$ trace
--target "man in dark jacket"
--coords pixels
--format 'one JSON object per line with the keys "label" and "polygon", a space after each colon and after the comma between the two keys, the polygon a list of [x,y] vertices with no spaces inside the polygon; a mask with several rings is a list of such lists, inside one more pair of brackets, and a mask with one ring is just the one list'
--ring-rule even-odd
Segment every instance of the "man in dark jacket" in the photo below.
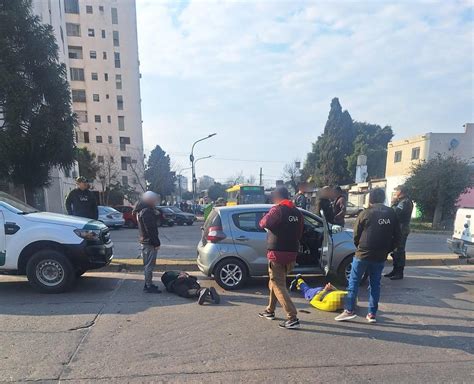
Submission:
{"label": "man in dark jacket", "polygon": [[368,323],[375,323],[380,295],[380,283],[383,269],[388,253],[398,246],[401,237],[400,228],[397,217],[393,209],[384,205],[385,197],[385,192],[379,188],[375,188],[370,192],[369,199],[369,208],[360,213],[354,225],[354,243],[357,248],[353,261],[349,280],[348,293],[344,307],[345,311],[335,318],[336,321],[345,321],[350,320],[356,317],[355,310],[359,284],[361,279],[366,271],[369,273],[369,304],[367,318]]}
{"label": "man in dark jacket", "polygon": [[333,206],[334,220],[334,224],[344,227],[345,223],[345,219],[346,209],[347,204],[345,195],[340,186],[334,187],[334,199]]}
{"label": "man in dark jacket", "polygon": [[307,210],[307,199],[303,191],[302,187],[299,187],[299,190],[297,194],[295,195],[294,202],[297,207]]}
{"label": "man in dark jacket", "polygon": [[333,209],[331,203],[332,194],[332,190],[330,186],[325,186],[318,191],[318,197],[315,208],[315,213],[319,216],[321,211],[322,211],[328,223],[334,224],[334,214]]}
{"label": "man in dark jacket", "polygon": [[160,213],[156,209],[159,200],[157,194],[151,191],[147,191],[142,195],[142,199],[137,205],[133,212],[137,217],[139,233],[139,239],[142,249],[142,255],[144,267],[144,275],[145,279],[144,292],[151,293],[162,293],[157,286],[153,284],[153,273],[156,263],[157,253],[161,244],[159,237],[158,227],[159,217]]}
{"label": "man in dark jacket", "polygon": [[304,221],[303,216],[299,210],[289,198],[289,193],[287,189],[283,187],[279,187],[273,193],[273,201],[276,205],[272,207],[268,213],[260,220],[260,227],[267,231],[267,257],[269,261],[269,288],[270,292],[269,303],[265,311],[259,314],[260,317],[271,320],[275,319],[275,310],[277,301],[281,304],[287,315],[287,320],[278,325],[282,328],[290,329],[299,328],[300,324],[297,315],[297,311],[292,301],[286,286],[286,276],[294,267],[299,247],[299,241],[303,233]]}
{"label": "man in dark jacket", "polygon": [[410,225],[413,208],[413,203],[408,196],[407,189],[404,185],[400,185],[395,190],[394,200],[392,202],[392,207],[397,215],[400,226],[401,234],[401,239],[398,247],[392,252],[393,266],[393,270],[384,276],[389,278],[392,280],[399,280],[404,278],[404,270],[406,259],[406,251],[405,251],[407,239],[410,232]]}
{"label": "man in dark jacket", "polygon": [[220,297],[215,288],[214,287],[206,288],[201,287],[196,277],[189,274],[183,271],[167,271],[162,274],[161,280],[168,292],[174,293],[181,297],[188,298],[198,298],[198,305],[203,305],[205,301],[210,301],[216,304],[220,304]]}
{"label": "man in dark jacket", "polygon": [[97,201],[95,197],[94,193],[89,190],[89,183],[85,177],[77,177],[76,182],[77,188],[71,191],[68,195],[65,203],[68,214],[71,215],[88,218],[96,220],[98,219],[98,210]]}

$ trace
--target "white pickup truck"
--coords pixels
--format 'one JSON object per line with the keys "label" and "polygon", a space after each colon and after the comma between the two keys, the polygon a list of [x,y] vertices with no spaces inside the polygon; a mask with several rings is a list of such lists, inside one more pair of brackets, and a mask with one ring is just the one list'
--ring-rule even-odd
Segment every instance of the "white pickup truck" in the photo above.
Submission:
{"label": "white pickup truck", "polygon": [[76,278],[88,270],[100,268],[110,263],[113,257],[113,244],[110,238],[109,230],[103,223],[84,218],[44,212],[39,212],[32,207],[5,193],[0,192],[0,273],[14,273],[27,276],[31,285],[42,292],[49,293],[59,293],[68,290],[73,284]]}
{"label": "white pickup truck", "polygon": [[454,230],[452,238],[447,239],[448,245],[451,250],[462,257],[467,258],[474,257],[474,208],[459,208],[457,211],[454,226]]}

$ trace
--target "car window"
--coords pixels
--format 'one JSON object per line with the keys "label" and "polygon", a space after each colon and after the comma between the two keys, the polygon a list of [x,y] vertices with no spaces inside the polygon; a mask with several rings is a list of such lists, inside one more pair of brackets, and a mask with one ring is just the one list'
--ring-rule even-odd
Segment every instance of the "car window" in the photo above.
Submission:
{"label": "car window", "polygon": [[235,226],[244,231],[251,232],[262,232],[265,230],[259,227],[259,223],[265,213],[266,212],[246,212],[244,213],[238,213],[233,215],[232,218]]}
{"label": "car window", "polygon": [[314,228],[320,227],[322,226],[322,222],[313,217],[308,215],[304,215],[304,220],[305,226],[316,227]]}

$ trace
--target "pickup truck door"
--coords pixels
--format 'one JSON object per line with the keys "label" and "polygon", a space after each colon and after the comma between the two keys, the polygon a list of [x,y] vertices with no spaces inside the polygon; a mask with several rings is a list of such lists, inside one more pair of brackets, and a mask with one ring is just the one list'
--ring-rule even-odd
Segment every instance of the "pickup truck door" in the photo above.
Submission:
{"label": "pickup truck door", "polygon": [[6,248],[5,227],[5,220],[2,212],[0,209],[0,267],[4,265],[5,265],[6,259]]}
{"label": "pickup truck door", "polygon": [[321,209],[320,216],[323,220],[324,236],[321,251],[321,267],[326,275],[329,273],[332,261],[333,251],[333,241],[329,224],[326,219],[322,210]]}

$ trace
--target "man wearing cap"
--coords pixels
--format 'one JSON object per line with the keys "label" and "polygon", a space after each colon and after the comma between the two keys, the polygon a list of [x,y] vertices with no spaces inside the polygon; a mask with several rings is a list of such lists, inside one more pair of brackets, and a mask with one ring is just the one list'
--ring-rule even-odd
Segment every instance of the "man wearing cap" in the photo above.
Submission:
{"label": "man wearing cap", "polygon": [[267,257],[269,261],[269,288],[270,292],[269,303],[265,311],[259,314],[260,317],[270,320],[275,319],[275,311],[277,300],[281,305],[287,314],[287,320],[279,324],[280,328],[289,329],[294,329],[300,327],[296,308],[292,301],[286,286],[286,279],[287,275],[293,268],[295,264],[299,246],[299,241],[303,233],[304,219],[302,214],[292,201],[289,200],[289,193],[287,189],[283,187],[278,187],[273,193],[273,201],[275,204],[265,216],[260,220],[260,227],[267,231]]}
{"label": "man wearing cap", "polygon": [[96,220],[98,219],[98,210],[97,201],[94,193],[89,190],[89,183],[85,177],[77,177],[76,182],[77,188],[71,191],[68,195],[65,203],[68,214],[71,215],[88,218]]}

